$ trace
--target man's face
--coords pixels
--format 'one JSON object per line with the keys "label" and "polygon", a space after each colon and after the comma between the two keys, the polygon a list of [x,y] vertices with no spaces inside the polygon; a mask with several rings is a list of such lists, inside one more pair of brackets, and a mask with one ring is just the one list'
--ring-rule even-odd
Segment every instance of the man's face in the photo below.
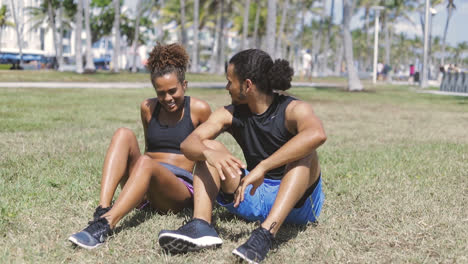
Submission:
{"label": "man's face", "polygon": [[247,98],[245,88],[245,83],[241,83],[238,79],[234,69],[234,64],[229,64],[227,70],[226,76],[228,83],[227,82],[226,88],[231,96],[232,102],[232,104],[246,104],[247,102]]}

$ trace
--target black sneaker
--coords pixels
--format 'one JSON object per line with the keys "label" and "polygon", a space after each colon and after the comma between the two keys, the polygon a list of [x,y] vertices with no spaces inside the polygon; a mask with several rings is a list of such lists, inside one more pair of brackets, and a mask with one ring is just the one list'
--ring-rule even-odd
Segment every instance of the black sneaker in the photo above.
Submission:
{"label": "black sneaker", "polygon": [[89,222],[89,226],[84,229],[83,231],[76,233],[69,237],[69,240],[73,243],[81,247],[88,249],[93,249],[97,247],[103,243],[111,232],[110,226],[106,218],[100,218]]}
{"label": "black sneaker", "polygon": [[162,230],[159,234],[158,240],[161,247],[165,250],[174,254],[181,253],[185,253],[189,251],[193,251],[200,250],[204,248],[221,246],[222,242],[212,225],[203,220],[194,218],[186,224],[176,230]]}
{"label": "black sneaker", "polygon": [[272,244],[273,236],[268,230],[262,227],[259,227],[253,231],[250,237],[247,242],[232,251],[232,253],[242,259],[249,263],[258,263],[264,260],[267,254],[270,249]]}
{"label": "black sneaker", "polygon": [[100,206],[102,205],[99,205],[95,210],[94,214],[93,215],[93,221],[95,221],[102,217],[104,214],[111,210],[112,206],[106,207],[104,208]]}

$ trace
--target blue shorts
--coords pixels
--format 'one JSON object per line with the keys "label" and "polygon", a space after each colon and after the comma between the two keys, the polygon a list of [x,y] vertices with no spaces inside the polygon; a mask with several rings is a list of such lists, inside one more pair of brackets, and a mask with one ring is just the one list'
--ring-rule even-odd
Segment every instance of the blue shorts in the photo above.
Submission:
{"label": "blue shorts", "polygon": [[[277,195],[281,181],[281,180],[264,179],[263,184],[259,186],[253,196],[249,195],[252,185],[247,186],[244,196],[244,201],[240,203],[236,209],[233,202],[224,205],[222,197],[218,195],[217,200],[218,203],[232,213],[250,221],[264,221],[270,212]],[[310,196],[308,196],[303,205],[299,208],[293,208],[287,217],[285,223],[305,225],[309,222],[316,222],[321,210],[325,197],[322,188],[322,177],[320,176],[317,184]]]}

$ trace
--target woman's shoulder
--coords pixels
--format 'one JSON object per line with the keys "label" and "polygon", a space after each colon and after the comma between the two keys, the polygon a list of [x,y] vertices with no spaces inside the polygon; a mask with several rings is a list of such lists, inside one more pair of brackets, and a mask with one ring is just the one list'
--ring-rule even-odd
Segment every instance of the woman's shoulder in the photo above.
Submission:
{"label": "woman's shoulder", "polygon": [[158,101],[158,99],[156,98],[148,98],[141,102],[140,108],[141,107],[141,112],[151,113],[153,112],[156,105]]}
{"label": "woman's shoulder", "polygon": [[190,107],[191,111],[201,112],[205,112],[207,111],[211,112],[211,109],[209,105],[206,101],[197,98],[191,97],[190,98]]}

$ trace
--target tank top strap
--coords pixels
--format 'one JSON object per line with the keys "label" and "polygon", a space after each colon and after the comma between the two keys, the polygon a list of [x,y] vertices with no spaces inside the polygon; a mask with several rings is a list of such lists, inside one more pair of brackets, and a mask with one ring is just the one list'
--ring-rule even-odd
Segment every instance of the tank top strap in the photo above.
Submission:
{"label": "tank top strap", "polygon": [[190,98],[189,96],[185,96],[184,99],[185,103],[184,101],[184,118],[187,117],[191,118],[190,117]]}
{"label": "tank top strap", "polygon": [[152,118],[158,119],[157,118],[160,111],[161,106],[159,100],[156,100],[156,103],[155,108],[152,114]]}

